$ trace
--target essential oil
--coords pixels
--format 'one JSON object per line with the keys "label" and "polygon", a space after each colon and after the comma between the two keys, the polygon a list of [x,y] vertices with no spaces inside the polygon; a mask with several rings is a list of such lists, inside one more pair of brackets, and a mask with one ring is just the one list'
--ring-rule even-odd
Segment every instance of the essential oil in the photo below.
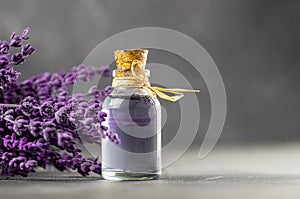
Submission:
{"label": "essential oil", "polygon": [[[146,180],[157,179],[161,173],[161,107],[157,98],[152,96],[143,88],[139,85],[139,81],[135,82],[132,72],[133,62],[137,60],[144,65],[148,51],[144,50],[132,50],[128,51],[115,51],[115,57],[117,65],[117,69],[114,73],[114,80],[118,81],[113,84],[114,90],[104,101],[102,111],[107,113],[105,124],[110,132],[117,133],[121,142],[115,143],[103,139],[102,144],[102,174],[105,179],[110,180]],[[142,68],[137,75],[144,75],[143,78],[148,78],[147,72]]]}

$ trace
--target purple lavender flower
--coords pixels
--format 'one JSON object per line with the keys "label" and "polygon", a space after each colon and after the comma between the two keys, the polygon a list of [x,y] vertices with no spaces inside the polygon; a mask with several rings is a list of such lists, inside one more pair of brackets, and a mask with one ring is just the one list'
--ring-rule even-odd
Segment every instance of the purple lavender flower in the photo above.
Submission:
{"label": "purple lavender flower", "polygon": [[33,137],[38,137],[40,132],[42,132],[42,127],[41,122],[37,121],[33,122],[30,122],[29,129],[29,131]]}
{"label": "purple lavender flower", "polygon": [[23,100],[20,103],[20,104],[19,108],[22,113],[26,116],[29,117],[37,108],[36,106],[37,102],[33,97],[29,96],[27,97]]}
{"label": "purple lavender flower", "polygon": [[17,65],[24,63],[25,59],[26,58],[22,55],[23,54],[19,52],[14,54],[13,54],[11,58],[12,62],[12,64]]}
{"label": "purple lavender flower", "polygon": [[46,141],[50,141],[52,137],[53,133],[54,135],[57,130],[57,128],[55,127],[57,127],[55,123],[51,121],[49,121],[44,124],[43,125],[43,129],[42,131],[43,137]]}
{"label": "purple lavender flower", "polygon": [[109,66],[104,66],[106,67],[101,67],[97,68],[97,73],[101,74],[103,77],[111,77],[111,70]]}
{"label": "purple lavender flower", "polygon": [[39,109],[41,115],[44,116],[49,117],[53,117],[55,112],[53,105],[52,106],[51,102],[46,102],[42,104]]}
{"label": "purple lavender flower", "polygon": [[57,133],[57,140],[58,140],[57,142],[58,146],[62,147],[66,147],[64,146],[74,139],[71,133],[67,132],[59,132],[61,133]]}
{"label": "purple lavender flower", "polygon": [[96,74],[104,76],[109,76],[109,74],[111,71],[109,67],[106,67],[108,66],[98,68],[94,66],[85,66],[81,64],[82,65],[77,66],[72,68],[71,72],[75,73],[77,77],[78,80],[87,81],[89,81],[92,77],[96,75]]}
{"label": "purple lavender flower", "polygon": [[18,156],[20,157],[13,158],[9,163],[8,166],[11,167],[18,167],[18,164],[21,162],[26,161],[26,158],[22,156]]}
{"label": "purple lavender flower", "polygon": [[1,55],[0,58],[0,69],[5,67],[8,66],[9,62],[9,60],[7,56],[5,55]]}
{"label": "purple lavender flower", "polygon": [[68,110],[66,108],[62,108],[55,113],[55,118],[57,123],[64,126],[64,125],[68,125],[69,123],[69,117]]}
{"label": "purple lavender flower", "polygon": [[7,66],[5,67],[0,69],[0,90],[6,89],[7,88],[15,82],[18,77],[19,77],[20,73],[14,70],[12,67]]}
{"label": "purple lavender flower", "polygon": [[29,172],[34,172],[35,167],[37,166],[37,162],[34,160],[28,160],[27,162],[27,158],[23,156],[18,156],[20,157],[16,157],[9,161],[8,168],[8,173],[12,173],[10,174],[13,175],[15,174],[13,173],[17,171],[20,172],[20,175],[25,177],[27,176]]}
{"label": "purple lavender flower", "polygon": [[19,117],[17,117],[14,121],[13,129],[15,133],[16,133],[20,136],[25,132],[28,130],[28,120],[27,120],[21,116]]}
{"label": "purple lavender flower", "polygon": [[76,80],[76,75],[77,77],[76,73],[71,73],[73,72],[65,74],[64,80],[65,78],[65,83],[68,85],[73,85],[74,84]]}
{"label": "purple lavender flower", "polygon": [[21,47],[22,43],[22,36],[18,35],[16,35],[15,31],[14,34],[13,32],[11,36],[10,40],[11,38],[10,45],[10,46],[15,47]]}
{"label": "purple lavender flower", "polygon": [[105,117],[107,117],[107,113],[99,111],[97,115],[97,119],[98,119],[100,123],[105,121]]}
{"label": "purple lavender flower", "polygon": [[119,138],[118,134],[109,132],[107,136],[110,141],[116,143],[116,144],[120,144],[121,140]]}
{"label": "purple lavender flower", "polygon": [[97,159],[93,161],[94,160],[84,159],[83,159],[79,167],[78,168],[78,172],[82,174],[84,176],[90,175],[89,174],[89,172],[92,171],[95,173],[96,173],[100,174],[101,172],[101,166],[97,163]]}
{"label": "purple lavender flower", "polygon": [[77,77],[77,79],[84,81],[88,81],[90,79],[90,75],[91,71],[90,68],[85,68],[85,66],[81,65],[80,65],[76,67],[74,71],[76,73]]}
{"label": "purple lavender flower", "polygon": [[21,50],[22,55],[26,57],[26,56],[30,56],[35,50],[34,46],[31,45],[31,44],[27,44],[22,46],[22,52]]}
{"label": "purple lavender flower", "polygon": [[102,93],[103,96],[107,96],[112,92],[113,88],[112,86],[107,86],[102,92]]}
{"label": "purple lavender flower", "polygon": [[57,73],[54,73],[51,77],[48,85],[51,85],[57,87],[61,87],[64,81],[62,77],[62,76]]}
{"label": "purple lavender flower", "polygon": [[24,29],[22,33],[22,39],[24,40],[28,40],[29,38],[28,33],[30,30],[30,28],[28,27]]}
{"label": "purple lavender flower", "polygon": [[10,50],[10,46],[8,42],[6,41],[1,41],[0,46],[0,53],[4,54],[8,54]]}
{"label": "purple lavender flower", "polygon": [[35,168],[37,165],[37,161],[33,160],[31,160],[27,161],[24,165],[25,169],[32,171],[34,167]]}

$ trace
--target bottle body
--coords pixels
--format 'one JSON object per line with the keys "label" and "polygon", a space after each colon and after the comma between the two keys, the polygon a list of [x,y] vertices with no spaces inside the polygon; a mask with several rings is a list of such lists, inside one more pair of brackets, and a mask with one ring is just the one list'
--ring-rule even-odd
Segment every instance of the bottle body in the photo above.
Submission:
{"label": "bottle body", "polygon": [[144,89],[138,88],[116,87],[103,103],[102,111],[107,113],[105,124],[110,132],[117,133],[121,141],[119,144],[113,143],[106,139],[102,139],[102,174],[105,179],[112,180],[146,180],[157,179],[161,173],[161,107],[159,102],[156,97],[151,97]]}

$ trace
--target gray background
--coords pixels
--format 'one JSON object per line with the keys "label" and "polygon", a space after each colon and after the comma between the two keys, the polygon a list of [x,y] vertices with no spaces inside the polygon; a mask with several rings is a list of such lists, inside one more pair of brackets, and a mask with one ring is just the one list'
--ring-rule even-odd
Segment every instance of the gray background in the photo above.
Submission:
{"label": "gray background", "polygon": [[[296,141],[300,138],[299,127],[300,96],[299,91],[300,82],[299,75],[300,19],[300,1],[294,0],[203,0],[199,1],[179,0],[170,1],[166,0],[143,1],[139,0],[106,0],[102,1],[92,0],[50,0],[12,0],[6,1],[0,0],[0,38],[8,39],[10,32],[15,31],[19,32],[27,26],[31,27],[31,42],[37,47],[37,51],[20,70],[23,74],[21,79],[25,79],[32,75],[47,71],[55,72],[81,63],[87,54],[100,42],[112,35],[128,29],[147,26],[155,26],[173,29],[186,34],[198,41],[207,50],[218,66],[225,84],[228,100],[228,110],[225,126],[219,143],[250,143],[283,142]],[[209,97],[202,79],[186,71],[186,76],[190,75],[190,81],[197,87],[201,88],[203,92],[199,96],[203,118],[196,143],[200,142],[206,130],[209,118]],[[175,68],[183,67],[192,71],[192,67],[177,57],[164,52],[153,51],[148,60],[153,61],[160,54],[165,56],[159,60],[165,64],[174,65]],[[171,139],[169,134],[165,140]],[[173,61],[168,61],[171,56]]]}

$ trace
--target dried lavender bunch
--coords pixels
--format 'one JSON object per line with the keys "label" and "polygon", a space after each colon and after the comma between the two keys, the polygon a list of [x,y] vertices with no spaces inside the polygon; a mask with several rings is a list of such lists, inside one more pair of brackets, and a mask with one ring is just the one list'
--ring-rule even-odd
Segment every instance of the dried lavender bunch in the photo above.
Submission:
{"label": "dried lavender bunch", "polygon": [[[68,87],[73,85],[77,81],[88,81],[96,75],[108,76],[111,73],[108,67],[79,66],[73,67],[70,72],[50,73],[46,73],[32,77],[22,82],[17,82],[16,79],[19,74],[13,70],[11,66],[23,63],[28,55],[33,54],[34,48],[29,44],[22,44],[23,40],[28,40],[27,34],[30,29],[26,28],[21,35],[12,34],[10,42],[2,41],[0,47],[0,53],[4,54],[1,64],[6,65],[2,68],[7,78],[2,80],[0,95],[0,103],[5,105],[0,105],[0,168],[1,174],[9,177],[17,175],[26,176],[30,173],[36,171],[37,167],[45,168],[49,165],[52,165],[59,170],[63,171],[71,169],[76,170],[84,176],[88,175],[92,172],[99,174],[101,173],[101,164],[97,158],[91,159],[83,157],[82,151],[76,144],[82,142],[86,142],[99,144],[101,139],[108,138],[111,142],[120,143],[118,135],[108,131],[108,128],[102,125],[106,117],[105,113],[101,111],[102,101],[112,90],[111,86],[100,90],[94,85],[87,93],[81,94],[74,94],[70,93]],[[10,60],[6,57],[12,47],[17,48],[21,47],[21,55],[17,53],[12,56]],[[8,75],[13,72],[15,75]],[[6,104],[16,104],[9,106]]]}

